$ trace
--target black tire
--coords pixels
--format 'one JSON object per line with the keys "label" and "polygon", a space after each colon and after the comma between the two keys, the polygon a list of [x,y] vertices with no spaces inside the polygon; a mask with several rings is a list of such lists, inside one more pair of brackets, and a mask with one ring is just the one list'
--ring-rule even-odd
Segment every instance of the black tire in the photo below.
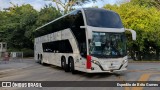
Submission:
{"label": "black tire", "polygon": [[39,53],[37,56],[36,63],[40,63],[39,58]]}
{"label": "black tire", "polygon": [[61,60],[61,68],[64,69],[65,62],[64,61],[64,57],[62,57]]}
{"label": "black tire", "polygon": [[63,67],[65,72],[69,72],[69,67],[67,63],[66,65],[66,59],[64,57],[62,60],[64,64],[64,66]]}
{"label": "black tire", "polygon": [[70,58],[69,61],[69,68],[72,73],[72,74],[76,74],[76,72],[74,66],[74,62],[73,58]]}
{"label": "black tire", "polygon": [[40,54],[39,57],[39,63],[43,65],[42,58],[42,54]]}
{"label": "black tire", "polygon": [[37,58],[39,61],[39,55],[38,53]]}
{"label": "black tire", "polygon": [[44,66],[48,66],[49,64],[42,62],[43,58],[43,56],[44,55],[40,54],[40,58],[39,63]]}

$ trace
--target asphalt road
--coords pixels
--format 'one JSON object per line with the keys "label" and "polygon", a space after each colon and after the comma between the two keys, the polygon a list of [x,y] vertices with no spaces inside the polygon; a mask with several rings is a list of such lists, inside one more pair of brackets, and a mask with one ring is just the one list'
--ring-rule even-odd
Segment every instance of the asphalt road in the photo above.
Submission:
{"label": "asphalt road", "polygon": [[[1,62],[0,65],[0,81],[125,81],[160,81],[160,63],[129,63],[128,70],[126,71],[114,73],[105,73],[93,74],[89,74],[81,72],[78,72],[78,73],[74,75],[68,72],[69,73],[64,72],[61,68],[51,65],[44,66],[37,63],[36,64],[34,60],[12,60],[14,61],[5,62]],[[0,90],[76,90],[120,90],[160,90],[160,87],[43,87],[41,88],[0,88]]]}

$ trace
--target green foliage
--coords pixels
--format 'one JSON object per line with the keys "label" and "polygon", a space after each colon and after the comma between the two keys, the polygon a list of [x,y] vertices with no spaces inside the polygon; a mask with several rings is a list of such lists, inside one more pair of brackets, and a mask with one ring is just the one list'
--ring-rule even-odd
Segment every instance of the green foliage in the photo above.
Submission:
{"label": "green foliage", "polygon": [[[130,50],[130,52],[137,52],[143,54],[149,53],[153,51],[153,52],[160,53],[155,51],[160,49],[160,40],[158,39],[160,36],[160,10],[159,12],[156,8],[149,4],[148,3],[149,0],[141,0],[141,3],[138,3],[137,5],[136,1],[138,2],[140,0],[132,0],[131,2],[122,4],[120,6],[114,5],[105,5],[104,8],[109,9],[115,11],[120,14],[121,18],[125,28],[130,28],[134,30],[136,30],[137,36],[137,40],[135,41],[128,41],[128,46]],[[141,56],[143,55],[138,54]],[[128,34],[127,37],[129,36]],[[154,49],[151,49],[152,48]]]}
{"label": "green foliage", "polygon": [[41,26],[59,17],[63,15],[59,12],[61,11],[57,11],[55,7],[48,5],[50,6],[45,6],[45,7],[41,9],[38,15],[37,20],[35,25],[36,27],[32,33],[32,34],[40,36],[37,34],[39,34],[44,31],[36,32],[36,28]]}
{"label": "green foliage", "polygon": [[[72,10],[75,5],[82,5],[91,1],[95,2],[98,0],[80,0],[82,1],[76,0],[51,0],[56,3],[58,10],[54,7],[50,5],[47,5],[39,11],[39,12],[34,9],[31,5],[27,4],[20,6],[15,5],[11,3],[13,6],[6,11],[0,11],[0,42],[2,41],[7,42],[9,49],[9,51],[24,51],[26,54],[26,56],[31,56],[30,54],[34,55],[33,54],[33,44],[34,36],[33,34],[36,28],[45,24],[55,19],[56,18],[61,16],[63,14],[60,12],[67,13]],[[124,0],[122,0],[119,5],[105,5],[104,8],[115,11],[120,15],[125,28],[130,28],[137,31],[137,40],[132,42],[130,33],[126,32],[128,40],[128,49],[130,53],[129,53],[132,57],[136,54],[138,53],[138,57],[142,57],[149,56],[152,54],[156,55],[157,59],[159,57],[160,45],[160,38],[159,40],[160,34],[160,1],[158,0],[131,0],[131,2],[124,3]]]}
{"label": "green foliage", "polygon": [[26,4],[26,5],[19,6],[12,4],[13,6],[6,11],[0,11],[0,38],[0,42],[2,41],[7,42],[8,46],[8,51],[24,51],[24,55],[28,56],[32,56],[28,53],[31,53],[33,57],[33,54],[33,46],[34,46],[33,43],[34,37],[33,33],[37,27],[38,27],[45,24],[50,21],[62,15],[61,14],[61,13],[51,6],[47,6],[47,5],[43,8],[39,12],[34,9],[33,8],[30,4]]}
{"label": "green foliage", "polygon": [[17,47],[21,49],[24,48],[33,48],[33,44],[30,36],[25,35],[25,33],[30,31],[33,29],[31,29],[36,21],[37,13],[37,11],[33,9],[33,7],[31,5],[27,4],[28,5],[23,5],[19,7],[18,6],[14,6],[9,9],[9,11],[5,12],[5,14],[6,18],[2,20],[4,20],[4,22],[1,28],[2,28],[3,31],[4,29],[3,38],[4,36],[4,41],[6,41],[8,45],[8,47],[12,48],[16,48]]}
{"label": "green foliage", "polygon": [[65,14],[73,10],[73,6],[80,6],[84,4],[92,1],[92,2],[96,2],[98,0],[44,0],[47,1],[52,1],[56,4],[58,11],[60,11],[64,14]]}
{"label": "green foliage", "polygon": [[56,8],[50,5],[47,6],[47,5],[43,8],[42,8],[38,14],[37,21],[36,22],[36,26],[40,26],[45,24],[63,15],[59,12],[61,11],[56,10]]}
{"label": "green foliage", "polygon": [[131,3],[134,5],[144,6],[148,8],[153,7],[158,8],[156,9],[160,9],[160,0],[131,0],[130,4]]}
{"label": "green foliage", "polygon": [[10,48],[6,51],[9,52],[23,52],[23,57],[33,57],[34,55],[34,50],[27,48],[20,49],[18,48]]}
{"label": "green foliage", "polygon": [[7,52],[17,52],[22,51],[20,49],[16,48],[9,48],[8,47]]}
{"label": "green foliage", "polygon": [[26,48],[22,49],[21,52],[23,52],[23,57],[34,57],[34,50]]}

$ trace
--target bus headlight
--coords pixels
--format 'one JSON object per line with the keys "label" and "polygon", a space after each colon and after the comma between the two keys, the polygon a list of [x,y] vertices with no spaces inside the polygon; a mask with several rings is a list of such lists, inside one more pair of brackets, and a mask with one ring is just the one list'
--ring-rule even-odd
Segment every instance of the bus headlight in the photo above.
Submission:
{"label": "bus headlight", "polygon": [[127,61],[127,59],[126,59],[122,61],[122,64],[125,64]]}

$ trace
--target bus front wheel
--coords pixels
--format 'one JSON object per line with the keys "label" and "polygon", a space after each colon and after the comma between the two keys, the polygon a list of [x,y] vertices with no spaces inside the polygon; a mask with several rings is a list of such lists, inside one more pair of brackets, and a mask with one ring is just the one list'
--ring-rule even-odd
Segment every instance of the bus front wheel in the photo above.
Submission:
{"label": "bus front wheel", "polygon": [[74,68],[74,62],[73,58],[70,58],[69,61],[69,66],[70,70],[72,73],[73,74],[77,73],[76,72]]}
{"label": "bus front wheel", "polygon": [[69,68],[67,63],[66,65],[66,59],[63,57],[61,61],[61,67],[63,68],[65,72],[69,72]]}

